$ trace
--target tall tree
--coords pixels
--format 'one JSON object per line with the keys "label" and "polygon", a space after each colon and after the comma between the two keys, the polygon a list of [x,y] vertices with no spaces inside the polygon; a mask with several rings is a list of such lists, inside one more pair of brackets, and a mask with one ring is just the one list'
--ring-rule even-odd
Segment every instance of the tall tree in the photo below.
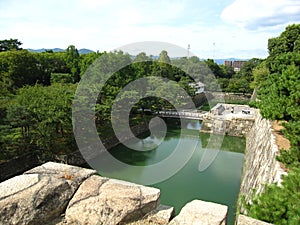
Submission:
{"label": "tall tree", "polygon": [[158,61],[158,62],[163,63],[170,64],[171,62],[171,61],[168,55],[167,51],[163,50],[162,51],[159,56]]}
{"label": "tall tree", "polygon": [[75,47],[74,45],[70,45],[66,50],[66,54],[67,64],[69,66],[71,73],[73,76],[73,82],[75,83],[80,81],[80,70],[79,66],[80,56],[78,51]]}
{"label": "tall tree", "polygon": [[171,61],[169,56],[168,55],[167,51],[163,50],[162,51],[159,56],[158,61],[158,63],[154,63],[153,66],[153,74],[157,76],[159,76],[170,79],[170,80],[174,80],[174,78],[172,70]]}

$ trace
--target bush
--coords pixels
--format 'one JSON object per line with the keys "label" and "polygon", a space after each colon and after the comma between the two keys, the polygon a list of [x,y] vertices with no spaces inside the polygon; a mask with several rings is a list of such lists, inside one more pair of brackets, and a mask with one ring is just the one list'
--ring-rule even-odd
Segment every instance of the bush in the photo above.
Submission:
{"label": "bush", "polygon": [[276,224],[285,225],[296,225],[300,224],[300,178],[299,180],[300,172],[300,167],[295,167],[289,172],[288,176],[284,176],[281,186],[274,184],[267,186],[263,192],[258,196],[254,196],[252,200],[253,204],[246,205],[246,209],[249,216],[272,223]]}

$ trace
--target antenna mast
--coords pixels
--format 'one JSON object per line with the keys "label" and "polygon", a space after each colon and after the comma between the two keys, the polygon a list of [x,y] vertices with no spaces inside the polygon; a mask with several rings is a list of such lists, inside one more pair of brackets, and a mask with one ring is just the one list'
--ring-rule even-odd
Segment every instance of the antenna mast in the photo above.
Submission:
{"label": "antenna mast", "polygon": [[189,60],[190,48],[190,44],[188,44],[187,53],[187,73],[189,73]]}
{"label": "antenna mast", "polygon": [[215,42],[213,42],[213,61],[215,61]]}

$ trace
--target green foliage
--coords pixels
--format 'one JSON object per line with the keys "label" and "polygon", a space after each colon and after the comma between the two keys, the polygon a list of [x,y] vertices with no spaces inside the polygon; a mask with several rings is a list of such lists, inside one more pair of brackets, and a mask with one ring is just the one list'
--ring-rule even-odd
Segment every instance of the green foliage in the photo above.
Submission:
{"label": "green foliage", "polygon": [[264,61],[261,63],[256,67],[252,70],[253,77],[253,81],[250,84],[250,86],[252,89],[259,88],[263,82],[267,79],[270,74],[270,72],[268,68],[267,69],[266,61]]}
{"label": "green foliage", "polygon": [[299,50],[300,32],[300,24],[288,26],[284,32],[278,37],[269,39],[268,48],[270,54],[265,63],[261,65],[254,70],[254,80],[253,84],[257,89],[259,101],[255,103],[260,109],[261,114],[268,119],[277,120],[284,120],[283,125],[285,129],[284,134],[290,141],[291,146],[289,150],[281,150],[281,155],[277,158],[291,171],[283,179],[282,186],[273,185],[267,186],[262,194],[253,198],[253,204],[247,206],[250,216],[276,224],[288,224],[295,225],[300,223],[300,156],[300,67],[300,54]]}
{"label": "green foliage", "polygon": [[67,64],[70,69],[71,73],[73,76],[73,81],[74,83],[79,82],[80,78],[80,74],[79,61],[80,57],[78,51],[75,47],[74,45],[70,45],[66,50],[66,58]]}
{"label": "green foliage", "polygon": [[[44,160],[49,159],[53,153],[61,151],[60,147],[61,143],[69,144],[64,146],[66,152],[68,148],[67,146],[71,147],[73,140],[71,118],[71,105],[76,86],[74,85],[69,85],[55,84],[48,87],[44,87],[39,85],[31,86],[27,86],[18,90],[18,93],[7,109],[6,121],[11,127],[12,133],[16,134],[17,138],[11,138],[11,134],[4,135],[3,140],[7,142],[10,138],[11,145],[15,145],[17,142],[24,143],[23,149],[30,146],[36,146],[32,149],[39,149],[38,155]],[[20,148],[15,150],[23,151]],[[5,144],[2,148],[7,148]],[[5,129],[1,131],[5,133]]]}
{"label": "green foliage", "polygon": [[241,93],[251,93],[252,91],[252,90],[249,85],[249,83],[247,79],[243,77],[242,78],[238,78],[234,77],[235,78],[230,79],[229,83],[226,89],[226,91],[230,92]]}
{"label": "green foliage", "polygon": [[295,167],[290,171],[288,176],[284,176],[281,186],[274,184],[265,187],[265,191],[258,196],[254,196],[252,200],[254,204],[248,204],[246,207],[249,216],[262,220],[275,224],[284,225],[298,225],[300,221],[300,178],[300,168]]}
{"label": "green foliage", "polygon": [[85,54],[80,55],[80,60],[79,64],[80,70],[80,77],[82,77],[85,72],[90,65],[100,56],[102,55],[102,53],[96,52],[91,52],[93,53]]}
{"label": "green foliage", "polygon": [[50,80],[51,84],[58,83],[72,83],[73,81],[73,79],[72,74],[64,73],[51,73],[51,78]]}
{"label": "green foliage", "polygon": [[295,52],[299,51],[300,37],[300,25],[298,24],[294,24],[286,27],[285,31],[281,33],[282,34],[278,37],[269,39],[268,43],[269,57],[272,58],[277,56],[283,53],[294,52]]}
{"label": "green foliage", "polygon": [[215,63],[213,59],[208,59],[204,61],[204,64],[205,62],[216,77],[225,77],[226,75],[222,73],[224,72],[217,63]]}
{"label": "green foliage", "polygon": [[235,72],[233,67],[231,66],[224,65],[220,65],[221,70],[222,72],[222,76],[219,77],[221,77],[229,79],[235,75]]}
{"label": "green foliage", "polygon": [[36,83],[42,83],[47,82],[41,73],[39,68],[39,64],[34,55],[26,50],[20,50],[18,51],[6,51],[0,53],[0,80],[2,87],[0,88],[4,88],[11,92],[16,90],[16,89],[28,84],[28,85],[32,85]]}
{"label": "green foliage", "polygon": [[23,44],[17,39],[7,39],[5,40],[0,40],[0,52],[14,50],[21,50],[21,48],[19,46]]}
{"label": "green foliage", "polygon": [[168,55],[167,51],[163,50],[160,54],[158,60],[159,63],[170,64],[171,62],[171,61]]}
{"label": "green foliage", "polygon": [[300,70],[298,66],[292,65],[288,65],[287,68],[282,71],[282,74],[275,73],[270,75],[267,80],[265,80],[258,92],[261,100],[259,104],[260,109],[263,116],[272,119],[281,119],[289,121],[290,119],[296,120],[300,118],[300,101],[299,103],[300,95],[299,89],[300,87]]}

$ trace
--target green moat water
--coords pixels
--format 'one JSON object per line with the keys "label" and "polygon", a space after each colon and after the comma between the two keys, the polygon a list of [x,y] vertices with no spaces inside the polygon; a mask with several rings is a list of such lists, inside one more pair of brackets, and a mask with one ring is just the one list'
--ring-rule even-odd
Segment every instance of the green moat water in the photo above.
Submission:
{"label": "green moat water", "polygon": [[[174,175],[166,180],[152,185],[151,186],[161,189],[161,203],[175,207],[175,213],[178,214],[183,206],[188,202],[194,199],[198,199],[223,204],[229,207],[227,224],[233,224],[234,222],[236,207],[240,184],[245,145],[245,139],[243,138],[225,136],[223,141],[221,149],[212,164],[203,172],[198,172],[198,166],[209,138],[209,134],[198,133],[202,123],[198,121],[185,121],[182,127],[188,133],[182,137],[186,143],[197,141],[196,148],[192,156],[185,166],[178,172]],[[136,151],[128,148],[121,144],[110,150],[111,154],[119,160],[132,165],[143,166],[155,164],[166,158],[171,154],[178,143],[180,134],[180,131],[177,120],[168,120],[168,130],[165,138],[159,146],[150,151]],[[139,183],[137,177],[143,175],[128,171],[107,171],[100,174],[105,176]],[[153,141],[156,139],[145,134],[140,137],[143,140],[133,144],[141,146],[146,143]],[[179,154],[184,154],[184,149],[181,150]]]}

